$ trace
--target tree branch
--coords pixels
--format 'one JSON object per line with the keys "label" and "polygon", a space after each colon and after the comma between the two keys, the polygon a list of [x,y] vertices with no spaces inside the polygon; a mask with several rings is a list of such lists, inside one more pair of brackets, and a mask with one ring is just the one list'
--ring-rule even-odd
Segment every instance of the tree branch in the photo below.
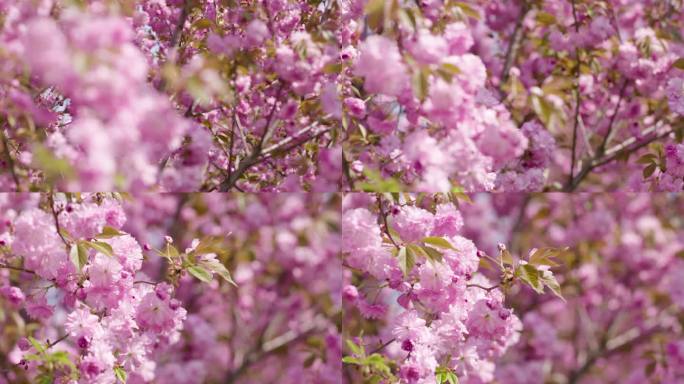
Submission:
{"label": "tree branch", "polygon": [[[189,0],[184,0],[179,20],[173,33],[170,41],[169,46],[172,49],[179,45],[184,27],[189,15]],[[162,91],[166,89],[166,80],[162,77],[157,87],[156,87],[158,91]]]}
{"label": "tree branch", "polygon": [[[580,118],[580,112],[581,100],[579,80],[580,76],[580,67],[581,63],[579,53],[579,48],[575,47],[576,60],[575,75],[576,86],[575,101],[574,124],[572,137],[571,158],[571,165],[567,185],[570,186],[573,181],[576,158],[576,150],[577,134]],[[578,34],[579,30],[579,26],[576,8],[576,1],[572,0],[572,7],[575,30]]]}
{"label": "tree branch", "polygon": [[28,273],[36,275],[36,272],[19,267],[12,266],[8,264],[2,263],[0,263],[0,268],[2,268],[14,270]]}
{"label": "tree branch", "polygon": [[528,2],[524,0],[520,14],[516,22],[507,50],[504,63],[504,67],[500,76],[500,87],[502,87],[509,78],[510,72],[518,52],[523,36],[524,29],[523,28],[523,22],[530,9]]}
{"label": "tree branch", "polygon": [[490,287],[486,287],[478,284],[467,284],[466,287],[469,288],[479,288],[484,290],[487,292],[489,292],[495,289],[499,288],[499,286],[498,284]]}
{"label": "tree branch", "polygon": [[616,119],[620,106],[624,96],[624,93],[627,87],[628,81],[625,79],[619,93],[619,98],[615,108],[611,117],[609,123],[606,135],[604,137],[602,142],[599,147],[597,151],[597,155],[601,156],[604,152],[607,145],[612,138],[614,133],[613,130],[614,123]]}
{"label": "tree branch", "polygon": [[658,131],[663,125],[659,122],[652,127],[644,131],[644,136],[653,135],[641,141],[634,137],[628,139],[606,151],[604,155],[589,161],[575,177],[569,185],[564,188],[564,192],[571,192],[575,190],[581,182],[593,169],[606,164],[618,158],[627,154],[632,153],[656,140],[663,138],[669,135],[673,132],[672,128],[667,129],[659,134]]}
{"label": "tree branch", "polygon": [[384,210],[382,202],[382,199],[380,194],[379,193],[376,197],[378,207],[383,221],[385,232],[388,236],[389,239],[392,243],[397,249],[400,249],[400,247],[397,243],[392,236],[390,232],[388,223],[387,218],[387,214]]}
{"label": "tree branch", "polygon": [[281,93],[284,87],[282,83],[281,83],[278,88],[273,106],[272,106],[265,125],[263,134],[260,137],[258,142],[252,149],[250,155],[243,160],[239,162],[238,168],[233,172],[220,184],[219,189],[222,192],[227,192],[232,188],[240,177],[251,167],[259,162],[258,159],[262,152],[263,143],[272,135],[274,128],[272,123]]}
{"label": "tree branch", "polygon": [[17,174],[15,168],[15,164],[13,158],[11,154],[11,150],[9,145],[8,140],[3,130],[0,130],[0,133],[2,141],[3,147],[8,164],[11,175],[16,187],[16,191],[19,192],[21,191],[21,185]]}
{"label": "tree branch", "polygon": [[663,330],[660,325],[656,325],[641,333],[634,334],[632,331],[628,331],[612,339],[603,342],[601,346],[595,353],[591,354],[583,364],[577,369],[571,372],[568,378],[568,384],[576,384],[594,365],[600,359],[604,359],[629,349],[647,340],[655,334]]}
{"label": "tree branch", "polygon": [[67,253],[69,251],[70,245],[68,241],[62,233],[62,229],[59,222],[58,214],[55,208],[54,201],[54,193],[50,192],[47,196],[50,208],[54,221],[57,232],[67,249]]}
{"label": "tree branch", "polygon": [[275,338],[264,342],[259,351],[249,354],[238,368],[228,374],[224,381],[225,384],[231,384],[236,382],[253,364],[266,357],[272,354],[276,351],[288,345],[294,344],[306,338],[317,331],[324,329],[323,319],[319,318],[301,332],[298,333],[291,330]]}

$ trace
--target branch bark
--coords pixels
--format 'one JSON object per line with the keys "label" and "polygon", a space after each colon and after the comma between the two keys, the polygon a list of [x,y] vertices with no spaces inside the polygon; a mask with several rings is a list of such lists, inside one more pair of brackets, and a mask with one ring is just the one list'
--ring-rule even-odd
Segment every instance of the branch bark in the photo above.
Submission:
{"label": "branch bark", "polygon": [[520,14],[516,22],[507,50],[505,58],[504,65],[500,78],[500,87],[502,87],[509,78],[510,72],[516,57],[521,43],[523,39],[523,22],[530,9],[528,2],[524,0]]}
{"label": "branch bark", "polygon": [[324,319],[318,318],[311,323],[307,328],[300,332],[289,331],[282,335],[263,343],[259,350],[248,355],[238,368],[227,375],[224,381],[225,384],[231,384],[236,382],[253,364],[270,355],[276,351],[288,345],[295,344],[320,330],[324,329],[325,325]]}
{"label": "branch bark", "polygon": [[[576,86],[575,101],[574,124],[572,137],[571,158],[571,163],[569,175],[567,183],[568,187],[573,182],[576,159],[576,152],[577,132],[580,120],[580,112],[581,100],[579,80],[580,76],[580,69],[581,63],[579,53],[579,48],[575,47],[575,53],[576,59],[575,76]],[[576,1],[572,0],[572,8],[575,30],[579,34],[579,26],[576,7]]]}
{"label": "branch bark", "polygon": [[673,132],[672,128],[667,129],[662,132],[658,132],[662,127],[662,123],[658,122],[652,127],[644,131],[644,136],[651,136],[638,142],[639,139],[632,137],[613,147],[608,150],[603,155],[589,161],[564,189],[565,192],[571,192],[575,190],[583,180],[593,169],[606,164],[618,158],[627,154],[632,153],[655,141],[668,136]]}
{"label": "branch bark", "polygon": [[5,131],[0,130],[0,133],[5,154],[7,160],[10,173],[15,184],[16,191],[19,192],[21,191],[21,185],[17,173],[16,173],[14,160],[12,156],[11,151],[7,137],[4,132]]}

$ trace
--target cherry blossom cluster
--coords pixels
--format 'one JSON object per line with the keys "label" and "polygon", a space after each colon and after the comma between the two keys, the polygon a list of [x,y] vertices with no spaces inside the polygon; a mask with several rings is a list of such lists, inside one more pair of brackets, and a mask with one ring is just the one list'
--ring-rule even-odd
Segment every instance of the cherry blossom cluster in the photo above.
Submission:
{"label": "cherry blossom cluster", "polygon": [[[289,384],[308,382],[340,384],[342,348],[341,327],[338,321],[341,311],[340,212],[340,196],[333,194],[215,194],[169,195],[147,194],[139,196],[125,206],[128,219],[127,227],[137,237],[151,243],[161,233],[171,233],[179,249],[191,247],[193,239],[231,233],[214,251],[230,270],[237,286],[220,283],[218,279],[206,284],[198,284],[197,279],[187,275],[180,279],[176,297],[188,312],[184,327],[183,337],[168,350],[162,362],[158,362],[155,381],[186,384],[275,382]],[[149,273],[158,273],[160,264],[148,263]]]}
{"label": "cherry blossom cluster", "polygon": [[[502,89],[514,115],[526,122],[532,116],[539,120],[556,139],[558,149],[553,153],[547,188],[572,191],[586,184],[599,186],[604,190],[682,190],[677,171],[670,172],[664,161],[660,165],[640,158],[645,155],[657,155],[658,147],[649,144],[660,143],[671,146],[681,141],[684,59],[682,4],[676,2],[642,1],[573,1],[504,1],[484,2],[481,9],[482,21],[476,41],[482,41],[475,51],[482,58],[493,77],[492,83]],[[508,188],[507,190],[530,191],[523,188]],[[530,173],[531,180],[539,179],[535,173]],[[527,183],[515,180],[518,185]]]}
{"label": "cherry blossom cluster", "polygon": [[463,205],[464,231],[483,251],[497,250],[496,241],[507,241],[523,249],[529,244],[568,245],[574,251],[566,254],[562,260],[567,268],[559,269],[559,277],[567,303],[523,291],[510,294],[510,304],[521,316],[524,330],[520,341],[501,359],[495,373],[498,380],[510,383],[542,383],[552,380],[574,383],[607,382],[637,383],[641,382],[680,383],[684,378],[682,311],[684,286],[681,279],[683,268],[680,211],[684,208],[681,196],[664,194],[548,194],[531,196],[508,194],[474,196],[474,205]]}
{"label": "cherry blossom cluster", "polygon": [[340,196],[333,194],[173,194],[124,195],[99,193],[95,194],[0,194],[2,208],[0,272],[0,305],[3,336],[0,345],[0,383],[28,382],[83,383],[133,383],[172,382],[194,384],[213,382],[242,383],[259,382],[299,383],[304,382],[339,383],[342,363],[341,313]]}
{"label": "cherry blossom cluster", "polygon": [[[524,155],[537,128],[525,131],[519,130],[508,109],[493,90],[487,87],[487,69],[481,59],[472,52],[475,42],[468,16],[458,4],[401,4],[398,8],[383,1],[371,1],[366,5],[368,34],[359,44],[351,73],[364,79],[361,99],[344,99],[351,122],[349,134],[350,177],[370,177],[373,172],[380,172],[382,177],[398,175],[402,183],[423,191],[450,191],[454,185],[469,190],[493,190],[497,183],[497,172]],[[536,146],[553,146],[553,139],[537,142]],[[351,87],[347,96],[354,96],[355,88]]]}
{"label": "cherry blossom cluster", "polygon": [[432,192],[573,190],[594,187],[639,190],[681,190],[681,176],[658,156],[660,148],[678,146],[684,136],[684,78],[683,5],[677,1],[554,0],[438,1],[423,2],[383,0],[225,2],[216,0],[90,0],[31,0],[0,3],[0,59],[0,120],[3,190],[58,189],[66,190],[277,191],[407,190]]}
{"label": "cherry blossom cluster", "polygon": [[[318,19],[338,16],[322,10],[303,18],[314,10],[303,4],[280,2],[225,4],[215,1],[99,1],[33,0],[0,3],[0,31],[2,67],[0,79],[0,99],[3,160],[2,184],[5,191],[55,187],[70,191],[149,190],[180,191],[255,189],[338,191],[342,165],[335,125],[327,108],[321,109],[321,97],[335,87],[327,79],[324,67],[337,61],[337,47],[333,36],[341,26],[334,22],[324,25]],[[318,24],[318,31],[309,27]]]}
{"label": "cherry blossom cluster", "polygon": [[605,188],[639,190],[681,190],[681,177],[665,160],[653,161],[662,146],[672,147],[681,142],[684,59],[682,4],[673,2],[552,0],[437,2],[421,3],[379,1],[365,2],[366,19],[353,74],[363,78],[364,109],[348,108],[355,129],[351,134],[345,156],[349,153],[351,178],[359,175],[358,189],[381,191],[405,189],[435,192],[456,189],[479,191],[538,191],[551,189],[571,191],[590,183]]}
{"label": "cherry blossom cluster", "polygon": [[[351,366],[361,367],[353,373],[358,381],[363,376],[374,375],[390,382],[413,383],[442,383],[457,379],[466,383],[491,382],[494,378],[496,362],[519,339],[522,326],[520,319],[506,303],[504,294],[517,276],[529,283],[519,271],[528,270],[535,272],[534,285],[544,278],[550,289],[555,280],[547,265],[534,267],[535,255],[513,267],[512,257],[503,245],[499,245],[500,261],[477,249],[472,241],[462,236],[464,221],[460,212],[452,202],[409,197],[388,201],[380,195],[352,194],[346,196],[343,206],[342,231],[342,248],[345,266],[343,296],[346,308],[344,329],[349,351],[345,361],[349,370]],[[502,272],[499,284],[479,268],[483,259],[495,262]]]}
{"label": "cherry blossom cluster", "polygon": [[127,220],[123,208],[116,199],[99,195],[85,196],[81,199],[28,194],[24,195],[2,195],[4,225],[2,229],[2,300],[9,310],[25,311],[27,319],[16,318],[12,323],[34,325],[20,328],[6,327],[5,337],[17,337],[16,345],[8,357],[8,361],[21,365],[39,382],[66,382],[113,383],[127,376],[131,382],[145,382],[154,379],[156,360],[168,346],[178,341],[187,314],[180,301],[173,298],[174,290],[170,284],[148,282],[140,271],[143,261],[143,247],[129,234],[120,231]]}

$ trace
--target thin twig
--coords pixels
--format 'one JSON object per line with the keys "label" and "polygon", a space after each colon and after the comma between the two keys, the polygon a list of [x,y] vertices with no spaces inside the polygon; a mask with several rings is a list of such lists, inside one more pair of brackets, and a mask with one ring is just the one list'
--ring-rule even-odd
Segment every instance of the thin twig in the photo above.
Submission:
{"label": "thin twig", "polygon": [[375,353],[379,352],[392,343],[396,341],[396,339],[394,338],[382,344],[370,352],[371,355]]}
{"label": "thin twig", "polygon": [[228,374],[224,381],[225,384],[231,384],[237,381],[239,377],[247,371],[253,364],[274,353],[285,346],[294,344],[306,338],[312,334],[324,328],[325,327],[319,323],[323,322],[319,320],[312,325],[300,332],[289,331],[282,335],[270,340],[264,342],[259,351],[249,354],[238,368]]}
{"label": "thin twig", "polygon": [[285,86],[281,83],[278,88],[273,105],[267,118],[263,133],[256,144],[252,149],[251,154],[240,163],[235,171],[220,184],[219,189],[221,192],[225,192],[229,191],[248,169],[259,162],[258,158],[262,153],[262,147],[265,141],[271,136],[274,129],[272,122],[275,114],[281,93],[284,87]]}
{"label": "thin twig", "polygon": [[51,348],[62,341],[69,337],[70,335],[67,333],[55,341],[53,342],[49,342],[49,340],[47,340],[48,342],[46,349],[50,349]]}
{"label": "thin twig", "polygon": [[37,274],[34,271],[25,269],[21,267],[17,267],[2,263],[0,263],[0,268],[15,270],[32,274]]}
{"label": "thin twig", "polygon": [[64,237],[59,221],[58,214],[55,207],[54,202],[54,193],[50,192],[47,196],[51,211],[55,224],[56,229],[58,234],[65,245],[68,251],[70,247],[69,241]]}
{"label": "thin twig", "polygon": [[17,173],[16,173],[14,160],[11,154],[11,149],[8,142],[7,138],[3,130],[0,130],[0,133],[4,150],[7,160],[9,168],[11,175],[16,187],[16,191],[19,192],[21,191],[21,185]]}
{"label": "thin twig", "polygon": [[[579,48],[576,46],[575,51],[576,60],[575,75],[576,86],[575,101],[574,124],[572,137],[571,158],[571,163],[569,175],[567,183],[568,187],[572,184],[574,176],[574,171],[576,160],[577,132],[580,119],[580,110],[581,100],[579,79],[580,77],[580,66],[581,64],[579,52]],[[579,26],[575,0],[572,0],[572,7],[575,30],[578,34],[579,30]]]}
{"label": "thin twig", "polygon": [[390,232],[390,230],[387,219],[387,215],[383,208],[382,199],[380,194],[376,195],[377,203],[383,222],[386,234],[387,234],[389,239],[392,243],[397,249],[400,249],[400,247],[394,239]]}
{"label": "thin twig", "polygon": [[625,80],[620,90],[619,95],[618,101],[616,105],[612,115],[610,119],[606,135],[604,137],[602,142],[599,147],[597,151],[597,155],[601,156],[604,152],[607,145],[613,137],[614,133],[613,128],[619,109],[621,103],[623,99],[625,90],[626,90],[628,84],[627,80]]}
{"label": "thin twig", "polygon": [[610,340],[606,340],[598,350],[590,355],[584,363],[577,369],[571,372],[568,378],[568,384],[577,384],[583,376],[590,370],[599,359],[604,359],[621,352],[629,349],[645,341],[662,330],[661,325],[656,325],[651,328],[632,337],[629,331]]}
{"label": "thin twig", "polygon": [[498,284],[491,287],[485,287],[481,285],[477,284],[467,284],[466,287],[469,288],[473,287],[482,289],[488,292],[489,292],[495,289],[499,288],[499,286]]}
{"label": "thin twig", "polygon": [[[189,15],[189,1],[185,0],[183,3],[181,14],[177,25],[172,35],[169,46],[172,49],[176,48],[176,47],[180,42],[183,29]],[[162,91],[166,89],[166,81],[164,77],[162,77],[157,87],[156,87],[158,91]]]}
{"label": "thin twig", "polygon": [[530,9],[529,5],[524,0],[520,14],[516,22],[507,50],[505,58],[504,65],[500,78],[500,86],[503,86],[509,78],[510,72],[518,52],[522,39],[524,30],[523,26],[523,22]]}
{"label": "thin twig", "polygon": [[643,132],[644,136],[654,134],[640,142],[638,138],[632,137],[613,147],[606,151],[604,155],[591,161],[589,161],[575,177],[569,185],[564,188],[564,192],[572,192],[578,187],[581,182],[593,169],[606,164],[620,157],[634,152],[655,141],[670,135],[673,131],[672,127],[660,133],[656,133],[663,125],[657,122],[654,126]]}

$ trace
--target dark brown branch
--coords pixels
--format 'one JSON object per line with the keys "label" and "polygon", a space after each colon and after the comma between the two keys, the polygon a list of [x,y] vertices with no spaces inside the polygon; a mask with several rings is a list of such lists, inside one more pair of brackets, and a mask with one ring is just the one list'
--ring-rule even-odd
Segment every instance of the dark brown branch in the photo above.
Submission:
{"label": "dark brown branch", "polygon": [[524,30],[523,26],[523,22],[528,13],[530,8],[526,1],[524,1],[522,7],[520,14],[517,19],[507,50],[505,58],[504,65],[500,78],[500,88],[504,85],[509,78],[510,72],[516,57],[523,38],[523,34]]}
{"label": "dark brown branch", "polygon": [[[186,22],[189,16],[189,0],[184,0],[181,14],[177,25],[173,33],[170,41],[169,46],[172,49],[178,46],[180,42],[183,30]],[[158,84],[157,89],[159,91],[164,91],[166,88],[166,81],[163,77]]]}
{"label": "dark brown branch", "polygon": [[233,188],[240,177],[250,168],[259,162],[259,158],[262,153],[262,148],[264,143],[272,134],[274,128],[272,124],[283,87],[283,84],[280,84],[277,90],[274,103],[267,118],[263,133],[256,144],[252,149],[251,154],[240,162],[236,170],[220,184],[219,189],[222,192],[226,192]]}
{"label": "dark brown branch", "polygon": [[609,122],[606,135],[604,137],[602,142],[599,147],[597,151],[597,155],[600,156],[604,153],[606,147],[612,138],[614,134],[613,127],[622,101],[624,96],[624,93],[626,89],[628,84],[627,80],[625,80],[620,90],[619,94],[619,98],[615,108]]}
{"label": "dark brown branch", "polygon": [[467,284],[466,287],[469,288],[473,288],[471,287],[483,289],[488,292],[489,292],[495,289],[499,288],[499,286],[498,284],[491,287],[485,287],[481,285],[477,284]]}
{"label": "dark brown branch", "polygon": [[70,246],[69,241],[65,238],[62,232],[62,229],[59,222],[58,214],[55,207],[54,200],[54,193],[50,192],[47,196],[50,208],[54,221],[57,232],[66,247],[68,253]]}
{"label": "dark brown branch", "polygon": [[[662,330],[660,326],[657,325],[633,337],[622,337],[626,335],[619,336],[611,340],[604,340],[598,350],[590,355],[584,363],[577,369],[571,372],[568,378],[568,384],[577,384],[583,376],[589,372],[589,371],[599,359],[604,359],[627,350],[647,340]],[[626,338],[626,341],[619,341],[610,346],[611,342],[622,338]]]}
{"label": "dark brown branch", "polygon": [[319,321],[311,325],[306,329],[299,333],[293,331],[289,331],[282,335],[269,341],[263,342],[259,350],[249,354],[239,367],[227,375],[224,381],[225,384],[231,384],[237,381],[253,364],[274,353],[285,346],[295,344],[307,338],[307,337],[323,328]]}
{"label": "dark brown branch", "polygon": [[[571,152],[571,164],[567,184],[568,187],[572,184],[574,176],[574,171],[576,160],[577,132],[580,120],[580,112],[581,100],[579,80],[580,76],[580,68],[581,64],[579,52],[579,48],[575,47],[575,54],[576,58],[575,75],[576,88],[575,99],[574,126],[573,128]],[[579,25],[576,7],[576,1],[572,0],[572,7],[575,31],[579,33]]]}
{"label": "dark brown branch", "polygon": [[606,164],[620,157],[634,152],[655,141],[670,135],[674,130],[671,128],[659,133],[658,130],[662,127],[658,122],[654,126],[644,131],[644,136],[653,135],[639,142],[634,136],[628,139],[606,151],[604,155],[589,161],[575,177],[569,185],[564,188],[564,192],[572,192],[578,187],[581,182],[593,169]]}
{"label": "dark brown branch", "polygon": [[51,348],[62,341],[68,338],[70,335],[67,333],[55,341],[53,342],[49,342],[51,341],[47,340],[48,344],[47,343],[46,349],[50,349]]}
{"label": "dark brown branch", "polygon": [[21,267],[17,267],[2,263],[0,263],[0,268],[2,268],[14,270],[28,273],[33,274],[35,275],[36,273],[34,271],[25,269]]}
{"label": "dark brown branch", "polygon": [[381,217],[382,218],[385,231],[389,239],[392,243],[397,249],[400,249],[400,247],[394,239],[390,232],[390,230],[387,219],[387,214],[384,210],[383,204],[382,203],[382,199],[380,194],[379,193],[376,197],[379,210]]}
{"label": "dark brown branch", "polygon": [[16,187],[16,191],[19,192],[21,191],[21,185],[17,173],[16,173],[14,160],[11,154],[11,149],[9,145],[8,139],[4,133],[4,131],[0,130],[0,133],[5,154],[8,164],[11,175]]}
{"label": "dark brown branch", "polygon": [[392,343],[396,341],[396,339],[394,338],[382,344],[370,352],[370,354],[373,354],[379,352]]}

